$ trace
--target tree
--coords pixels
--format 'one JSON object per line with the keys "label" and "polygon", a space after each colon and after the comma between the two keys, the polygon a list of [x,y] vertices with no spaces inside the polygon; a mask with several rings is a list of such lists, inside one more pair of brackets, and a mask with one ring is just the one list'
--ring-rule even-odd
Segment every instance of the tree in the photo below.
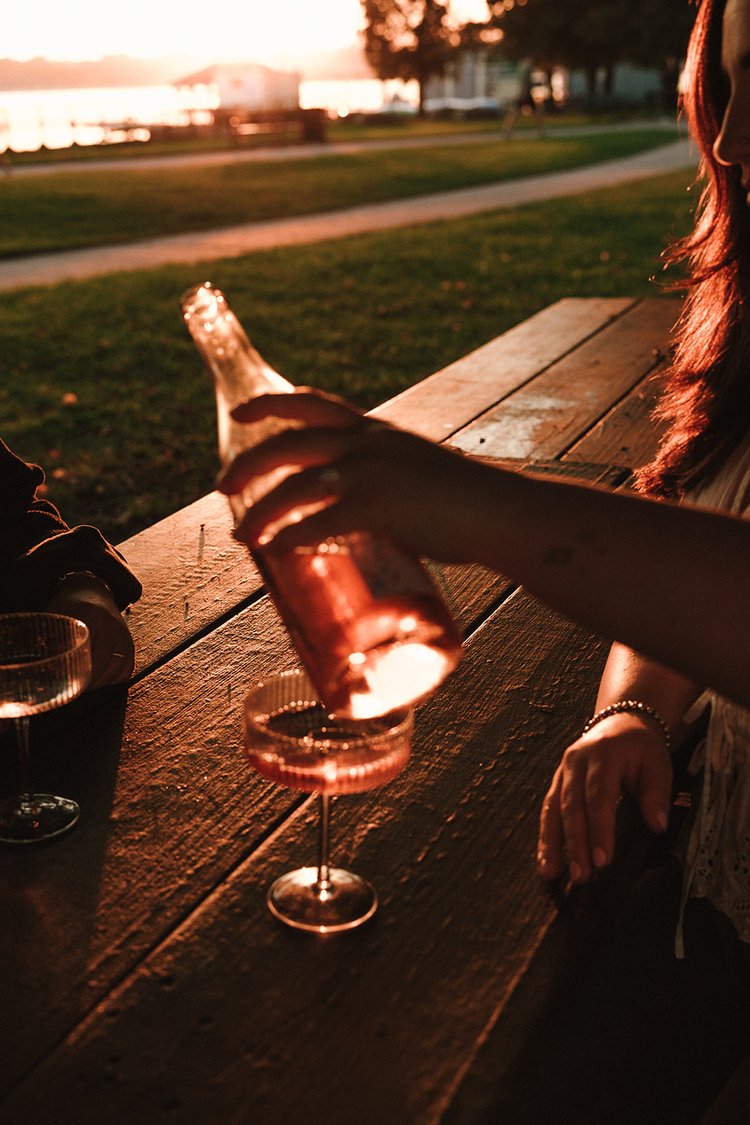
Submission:
{"label": "tree", "polygon": [[684,61],[687,44],[695,17],[695,5],[675,0],[662,0],[658,5],[652,5],[646,0],[634,0],[639,10],[639,19],[642,29],[642,34],[632,53],[632,61],[645,66],[657,66],[661,70],[665,108],[674,108],[677,101],[677,87],[680,65]]}
{"label": "tree", "polygon": [[510,58],[531,58],[537,66],[548,71],[557,66],[584,70],[589,78],[589,88],[593,92],[596,72],[603,67],[610,75],[616,63],[625,61],[665,69],[684,57],[688,38],[695,11],[689,0],[547,0],[487,0],[490,26],[503,30],[502,48]]}
{"label": "tree", "polygon": [[457,42],[455,29],[450,24],[449,0],[361,0],[366,22],[363,33],[366,59],[380,79],[415,79],[419,86],[419,113],[424,113],[424,92],[427,81],[432,76],[442,74]]}

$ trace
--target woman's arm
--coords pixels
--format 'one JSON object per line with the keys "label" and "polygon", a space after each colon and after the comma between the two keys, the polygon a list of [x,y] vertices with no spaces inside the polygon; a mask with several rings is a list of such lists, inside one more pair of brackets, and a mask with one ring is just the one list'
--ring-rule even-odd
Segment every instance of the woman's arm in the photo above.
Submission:
{"label": "woman's arm", "polygon": [[284,464],[301,468],[251,508],[235,534],[253,548],[262,543],[267,525],[304,504],[320,502],[328,507],[282,529],[267,548],[280,551],[365,527],[389,535],[414,554],[450,561],[477,561],[509,574],[548,604],[604,636],[612,637],[659,662],[750,707],[750,661],[747,657],[750,618],[750,524],[744,520],[563,481],[510,472],[475,460],[359,414],[340,401],[314,393],[264,396],[235,410],[236,419],[250,423],[272,414],[307,427],[287,431],[240,455],[218,483],[226,493],[240,492],[248,481]]}
{"label": "woman's arm", "polygon": [[[566,749],[542,806],[537,857],[540,874],[546,879],[558,878],[566,869],[573,882],[585,882],[594,871],[610,864],[614,850],[616,806],[624,792],[637,799],[644,822],[656,833],[666,829],[671,793],[672,769],[664,732],[658,721],[646,714],[629,711],[611,715],[601,720]],[[666,724],[674,739],[679,736],[683,716],[701,691],[696,683],[616,643],[612,648],[602,678],[596,703],[596,711],[624,700],[638,700],[654,710]]]}

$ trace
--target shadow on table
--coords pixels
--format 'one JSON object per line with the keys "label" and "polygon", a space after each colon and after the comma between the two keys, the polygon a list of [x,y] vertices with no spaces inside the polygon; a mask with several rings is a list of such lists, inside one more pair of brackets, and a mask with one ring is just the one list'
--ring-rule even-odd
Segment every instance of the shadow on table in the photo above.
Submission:
{"label": "shadow on table", "polygon": [[[578,889],[561,901],[560,912],[530,968],[492,1031],[441,1125],[494,1125],[502,1122],[529,1125],[692,1125],[702,1121],[709,1106],[750,1052],[747,986],[738,974],[729,924],[702,900],[689,903],[685,918],[686,959],[675,959],[674,942],[681,892],[681,868],[671,851],[688,827],[688,816],[677,807],[668,839],[655,840],[641,825],[635,807],[623,804],[619,854],[611,870],[589,887]],[[747,1104],[746,1084],[741,1071],[730,1104]],[[716,1123],[736,1120],[732,1116],[716,1118]]]}
{"label": "shadow on table", "polygon": [[[80,821],[66,834],[50,841],[32,845],[0,845],[0,901],[4,902],[0,930],[0,1010],[6,1013],[0,1032],[0,1091],[14,1083],[40,1053],[40,1045],[56,1041],[74,1021],[86,991],[96,991],[89,974],[91,947],[95,940],[101,873],[106,851],[106,824],[111,812],[119,761],[127,696],[126,688],[107,688],[69,704],[64,711],[40,716],[31,723],[31,780],[35,789],[73,797],[81,807]],[[17,753],[12,729],[7,727],[0,739],[0,782],[4,796],[16,791],[18,782]],[[72,933],[70,925],[71,909],[78,923]]]}

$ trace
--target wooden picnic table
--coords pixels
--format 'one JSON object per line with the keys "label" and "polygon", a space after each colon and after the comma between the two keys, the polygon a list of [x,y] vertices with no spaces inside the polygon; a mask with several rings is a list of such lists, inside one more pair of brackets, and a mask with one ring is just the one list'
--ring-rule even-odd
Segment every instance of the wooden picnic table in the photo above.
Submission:
{"label": "wooden picnic table", "polygon": [[[4,1125],[142,1123],[432,1123],[444,1118],[479,1121],[484,1085],[472,1080],[490,1043],[499,1083],[506,1034],[526,1034],[539,991],[524,989],[560,924],[557,906],[535,875],[534,854],[539,802],[561,753],[590,712],[608,643],[548,610],[503,576],[475,567],[444,567],[440,575],[467,638],[458,672],[418,710],[411,763],[389,786],[336,802],[332,823],[334,859],[371,879],[382,900],[375,918],[350,934],[320,936],[291,931],[276,921],[265,907],[265,890],[279,873],[316,858],[317,798],[275,786],[250,771],[241,750],[240,706],[247,685],[296,663],[289,641],[245,551],[232,540],[227,502],[215,492],[120,545],[144,584],[144,597],[129,613],[139,657],[131,688],[106,690],[37,721],[35,782],[78,799],[83,812],[75,830],[48,846],[0,849],[0,1122]],[[568,299],[555,304],[383,405],[376,415],[475,454],[616,485],[652,454],[656,438],[649,416],[678,306],[674,300]],[[3,788],[13,787],[9,751],[3,754]]]}

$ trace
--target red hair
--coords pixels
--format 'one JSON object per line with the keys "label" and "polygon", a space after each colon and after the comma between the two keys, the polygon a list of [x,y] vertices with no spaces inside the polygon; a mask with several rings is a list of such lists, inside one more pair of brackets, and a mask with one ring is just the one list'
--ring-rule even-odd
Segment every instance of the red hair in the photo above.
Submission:
{"label": "red hair", "polygon": [[748,432],[750,425],[750,327],[744,314],[750,291],[750,217],[746,193],[741,187],[739,169],[718,164],[712,153],[729,97],[721,67],[722,21],[726,0],[702,0],[690,39],[684,81],[682,104],[691,134],[701,153],[701,177],[705,181],[692,234],[672,247],[665,256],[670,263],[688,263],[687,293],[683,311],[675,330],[673,359],[656,417],[668,423],[664,439],[654,461],[638,472],[638,487],[656,494],[675,497],[710,475]]}

